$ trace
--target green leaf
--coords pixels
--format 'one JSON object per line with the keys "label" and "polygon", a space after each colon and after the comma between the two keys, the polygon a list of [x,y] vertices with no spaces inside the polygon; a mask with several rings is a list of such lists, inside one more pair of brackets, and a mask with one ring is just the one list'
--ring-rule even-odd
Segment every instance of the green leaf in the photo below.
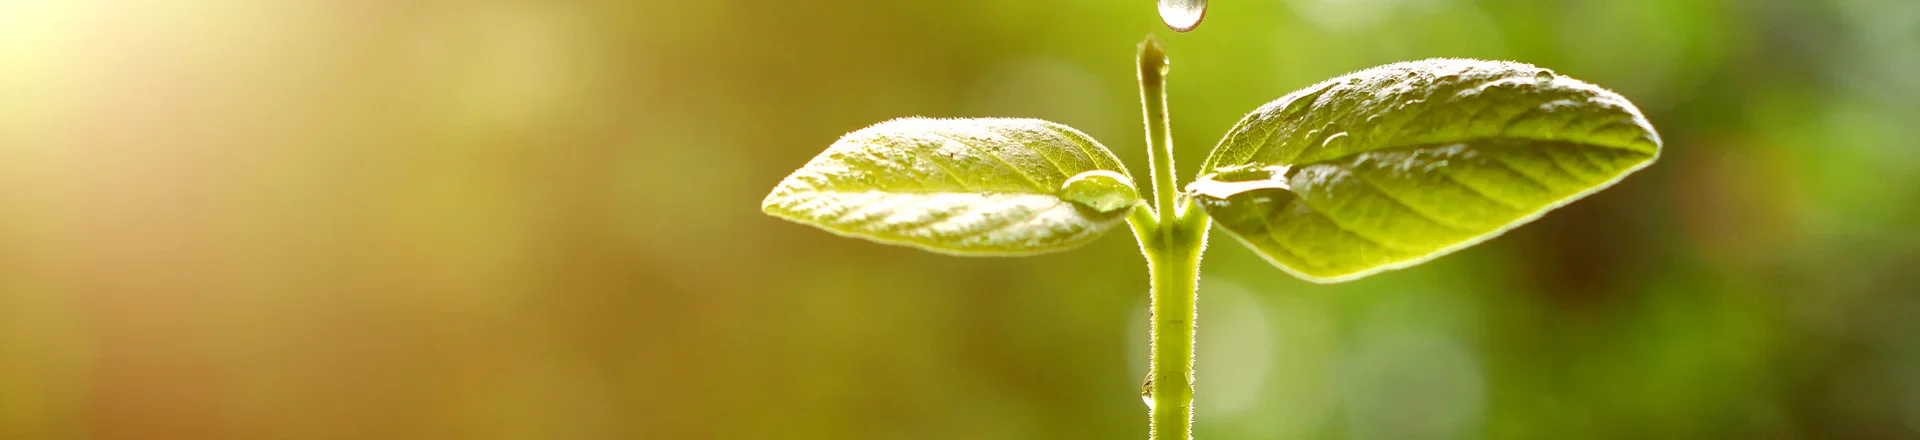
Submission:
{"label": "green leaf", "polygon": [[1414,265],[1490,238],[1613,183],[1654,161],[1662,144],[1656,132],[1633,104],[1611,91],[1523,63],[1454,59],[1432,59],[1385,65],[1335,78],[1293,93],[1261,107],[1240,121],[1210,155],[1201,177],[1186,189],[1217,223],[1281,268],[1313,282],[1337,282]]}
{"label": "green leaf", "polygon": [[782,181],[762,202],[763,212],[847,236],[959,255],[1022,255],[1062,250],[1088,243],[1119,222],[1140,198],[1124,166],[1109,150],[1079,131],[1063,125],[1036,119],[945,119],[905,118],[888,121],[848,134]]}

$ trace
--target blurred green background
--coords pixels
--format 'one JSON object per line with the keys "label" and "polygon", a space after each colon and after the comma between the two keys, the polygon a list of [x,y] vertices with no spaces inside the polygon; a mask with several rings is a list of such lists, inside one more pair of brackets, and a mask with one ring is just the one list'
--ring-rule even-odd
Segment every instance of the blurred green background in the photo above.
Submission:
{"label": "blurred green background", "polygon": [[1022,259],[962,259],[844,238],[760,214],[764,192],[842,134],[893,117],[1031,116],[1069,124],[1102,140],[1139,173],[1146,170],[1132,66],[1135,44],[1152,32],[1170,47],[1173,129],[1186,174],[1241,113],[1314,81],[1386,62],[1441,56],[1523,60],[1613,89],[1640,105],[1667,141],[1659,162],[1610,189],[1485,244],[1421,266],[1331,287],[1296,281],[1218,233],[1201,282],[1197,432],[1204,439],[1920,438],[1920,62],[1920,2],[1909,0],[1218,0],[1194,34],[1167,32],[1148,1],[746,1],[0,0],[0,439],[1105,439],[1145,437],[1145,267],[1125,232],[1076,251]]}

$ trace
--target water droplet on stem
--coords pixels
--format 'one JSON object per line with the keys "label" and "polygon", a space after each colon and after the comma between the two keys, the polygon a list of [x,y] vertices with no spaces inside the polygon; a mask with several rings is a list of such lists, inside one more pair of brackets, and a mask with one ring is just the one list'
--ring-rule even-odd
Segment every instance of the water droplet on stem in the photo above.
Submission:
{"label": "water droplet on stem", "polygon": [[1152,398],[1153,384],[1153,377],[1151,372],[1149,372],[1143,382],[1141,390],[1141,396],[1146,406],[1151,410],[1155,406]]}

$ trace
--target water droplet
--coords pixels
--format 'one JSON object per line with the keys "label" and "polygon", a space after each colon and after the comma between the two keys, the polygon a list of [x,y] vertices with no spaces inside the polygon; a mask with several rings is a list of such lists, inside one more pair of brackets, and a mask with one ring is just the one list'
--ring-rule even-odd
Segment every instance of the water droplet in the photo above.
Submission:
{"label": "water droplet", "polygon": [[1222,169],[1216,172],[1203,175],[1187,185],[1185,189],[1187,193],[1218,199],[1225,199],[1239,193],[1260,189],[1290,189],[1286,176],[1289,169],[1287,165],[1278,165],[1256,168],[1250,164]]}
{"label": "water droplet", "polygon": [[1207,0],[1159,0],[1158,9],[1164,23],[1171,29],[1178,32],[1187,32],[1193,30],[1203,20],[1207,6]]}
{"label": "water droplet", "polygon": [[1242,182],[1272,179],[1276,171],[1284,173],[1286,166],[1256,167],[1253,163],[1221,168],[1200,178],[1222,182]]}
{"label": "water droplet", "polygon": [[1145,404],[1150,410],[1154,408],[1154,403],[1151,395],[1153,390],[1153,377],[1151,373],[1148,373],[1143,382],[1141,390],[1141,396]]}
{"label": "water droplet", "polygon": [[1091,170],[1075,175],[1063,183],[1057,194],[1061,198],[1096,210],[1103,213],[1113,212],[1130,206],[1140,200],[1137,190],[1127,176],[1111,170]]}
{"label": "water droplet", "polygon": [[1323,149],[1334,150],[1344,147],[1349,137],[1348,133],[1343,131],[1334,134],[1328,137],[1323,141],[1322,146]]}
{"label": "water droplet", "polygon": [[1546,69],[1542,69],[1534,74],[1534,79],[1540,83],[1550,83],[1555,79],[1556,75],[1552,70]]}

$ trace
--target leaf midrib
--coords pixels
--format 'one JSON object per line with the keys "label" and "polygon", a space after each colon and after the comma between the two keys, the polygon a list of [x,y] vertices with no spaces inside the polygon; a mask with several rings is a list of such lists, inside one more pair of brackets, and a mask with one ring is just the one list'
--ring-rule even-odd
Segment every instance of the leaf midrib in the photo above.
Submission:
{"label": "leaf midrib", "polygon": [[[1340,161],[1349,160],[1356,155],[1381,151],[1404,150],[1414,150],[1458,144],[1466,144],[1472,147],[1474,143],[1491,142],[1535,142],[1548,143],[1555,142],[1586,147],[1614,149],[1637,153],[1652,159],[1656,154],[1627,146],[1593,143],[1577,140],[1506,136],[1488,136],[1456,141],[1436,142],[1398,146],[1380,147],[1316,161],[1297,163],[1263,163],[1250,160],[1230,165],[1212,164],[1211,168],[1216,172],[1222,168],[1251,165],[1271,166],[1284,165],[1296,169],[1319,164],[1336,164]],[[1291,176],[1291,172],[1286,175]]]}

